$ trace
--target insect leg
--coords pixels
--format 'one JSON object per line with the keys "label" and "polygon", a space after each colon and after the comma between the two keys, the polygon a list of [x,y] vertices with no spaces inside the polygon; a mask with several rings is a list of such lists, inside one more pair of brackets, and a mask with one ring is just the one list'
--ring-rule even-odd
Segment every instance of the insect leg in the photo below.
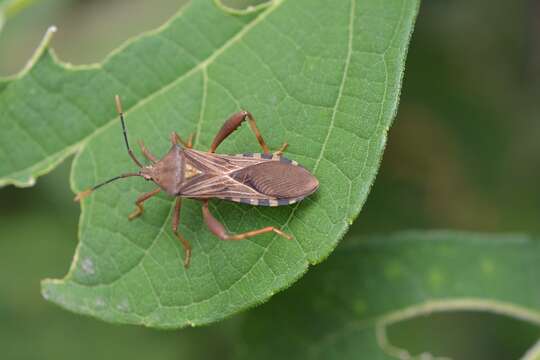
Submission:
{"label": "insect leg", "polygon": [[281,156],[286,149],[287,149],[288,145],[289,144],[285,142],[281,147],[281,148],[276,151],[273,153],[274,155]]}
{"label": "insect leg", "polygon": [[140,162],[135,156],[129,145],[127,134],[127,131],[124,119],[124,114],[122,108],[120,97],[117,95],[115,96],[116,108],[118,113],[120,117],[123,133],[124,138],[128,153],[133,160],[137,165],[138,166],[142,168],[143,166]]}
{"label": "insect leg", "polygon": [[290,240],[292,239],[292,236],[274,227],[270,226],[259,229],[246,232],[238,234],[229,234],[225,228],[210,212],[208,206],[208,200],[205,200],[202,207],[204,220],[211,232],[223,240],[240,240],[248,238],[269,232],[273,232],[280,236]]}
{"label": "insect leg", "polygon": [[265,154],[269,154],[270,151],[258,129],[256,125],[255,120],[250,112],[244,111],[240,111],[240,112],[233,114],[224,124],[215,137],[210,148],[209,152],[214,153],[217,148],[225,138],[226,138],[241,125],[243,121],[247,119],[249,124],[259,143],[262,149]]}
{"label": "insect leg", "polygon": [[176,132],[172,132],[171,135],[171,141],[173,144],[177,144],[179,143],[183,145],[185,147],[189,149],[193,148],[192,147],[192,145],[194,134],[190,134],[190,135],[187,142],[184,141]]}
{"label": "insect leg", "polygon": [[143,205],[144,202],[150,198],[158,194],[161,190],[162,189],[158,188],[150,192],[144,194],[137,198],[135,204],[137,208],[128,217],[129,221],[134,219],[142,214],[144,210]]}
{"label": "insect leg", "polygon": [[177,197],[172,221],[172,228],[173,232],[180,241],[184,249],[185,256],[184,261],[184,266],[185,268],[189,267],[191,256],[192,249],[190,243],[178,232],[178,228],[180,219],[181,199],[180,197]]}
{"label": "insect leg", "polygon": [[189,137],[188,136],[187,148],[191,149],[193,146],[194,133],[191,133]]}
{"label": "insect leg", "polygon": [[158,159],[147,149],[142,140],[139,140],[139,144],[142,152],[145,157],[149,160],[154,163],[158,161]]}

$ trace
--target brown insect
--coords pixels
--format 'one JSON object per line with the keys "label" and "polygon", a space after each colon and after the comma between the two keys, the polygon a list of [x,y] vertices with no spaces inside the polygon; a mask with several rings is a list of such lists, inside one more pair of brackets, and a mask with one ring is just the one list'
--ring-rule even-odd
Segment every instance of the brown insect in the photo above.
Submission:
{"label": "brown insect", "polygon": [[[208,206],[209,199],[215,198],[259,206],[280,206],[296,203],[316,191],[319,185],[318,180],[308,171],[297,163],[281,156],[288,143],[283,144],[280,150],[270,154],[269,149],[256,126],[255,120],[250,112],[242,111],[232,115],[224,124],[215,137],[208,152],[204,152],[192,149],[193,134],[185,143],[175,131],[171,133],[172,147],[162,159],[157,159],[140,140],[141,153],[150,161],[150,165],[144,166],[135,156],[129,145],[120,96],[115,97],[117,111],[120,117],[124,138],[128,153],[140,170],[134,173],[127,173],[114,177],[78,194],[74,201],[80,201],[97,189],[116,180],[128,177],[139,176],[158,185],[156,189],[142,195],[135,200],[136,210],[127,217],[132,220],[144,213],[143,203],[163,190],[170,195],[176,197],[172,226],[172,230],[181,242],[185,251],[184,267],[189,267],[191,255],[191,245],[178,231],[182,198],[189,198],[202,201],[202,209],[204,220],[210,230],[222,240],[241,240],[271,231],[287,239],[293,238],[279,229],[271,226],[239,234],[229,234],[225,228],[210,212]],[[235,155],[214,154],[222,141],[240,126],[247,119],[264,153],[247,153]]]}

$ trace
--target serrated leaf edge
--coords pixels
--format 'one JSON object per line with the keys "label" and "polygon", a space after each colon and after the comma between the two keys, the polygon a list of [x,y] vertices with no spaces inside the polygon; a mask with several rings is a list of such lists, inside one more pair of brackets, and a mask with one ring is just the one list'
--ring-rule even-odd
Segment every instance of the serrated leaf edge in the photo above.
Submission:
{"label": "serrated leaf edge", "polygon": [[[222,4],[221,0],[213,0],[218,7],[227,13],[242,16],[266,9],[268,10],[246,25],[241,30],[204,60],[175,80],[149,95],[143,98],[125,111],[125,112],[134,110],[144,105],[155,97],[172,87],[178,82],[188,77],[199,70],[203,71],[222,53],[241,38],[255,26],[279,7],[283,0],[275,0],[252,7],[245,10],[236,10],[228,7]],[[82,234],[82,224],[86,205],[81,202],[81,215],[79,219],[78,232],[78,243],[69,269],[67,273],[63,278],[59,279],[46,278],[41,281],[41,290],[43,298],[47,298],[46,293],[48,285],[62,285],[72,277],[79,260]],[[116,117],[115,117],[96,130],[84,139],[74,145],[72,150],[77,152],[72,164],[72,169],[75,167],[86,144],[92,139],[115,124]],[[119,48],[115,50],[107,56],[103,63],[134,41],[142,37],[151,35],[164,29],[175,19],[184,13],[180,10],[165,24],[155,29],[129,40]],[[309,262],[307,262],[305,269],[289,284],[282,289],[276,291],[281,291],[294,283],[305,274],[309,267]],[[81,190],[76,187],[73,171],[70,172],[70,188],[75,192]],[[144,318],[138,322],[134,323],[150,327],[159,327],[159,325],[151,323],[147,323]],[[70,69],[82,68],[80,66],[74,66],[63,64],[55,57],[55,61],[59,64]],[[194,326],[199,325],[196,321],[188,321],[183,325],[173,327],[178,328],[187,325]],[[258,305],[263,301],[254,303],[243,309],[237,310],[239,312]],[[101,63],[81,66],[84,68],[93,67],[101,67]],[[231,315],[231,314],[215,319],[211,322],[215,322]],[[78,313],[91,316],[96,314],[75,311]],[[275,292],[267,294],[266,302]],[[345,231],[338,237],[342,238],[345,233]],[[67,153],[66,157],[70,155],[72,153]],[[200,324],[210,323],[207,321]],[[187,9],[186,5],[182,9]],[[99,318],[106,321],[107,319]]]}
{"label": "serrated leaf edge", "polygon": [[[82,65],[76,65],[60,60],[54,51],[50,46],[54,33],[59,29],[55,26],[49,27],[40,43],[29,60],[21,71],[15,75],[4,77],[0,77],[0,81],[12,81],[24,77],[47,51],[53,60],[54,64],[62,68],[67,71],[72,71],[92,69],[99,69],[113,57],[139,39],[157,34],[161,32],[169,26],[174,20],[183,15],[184,10],[189,7],[191,1],[184,5],[171,17],[161,25],[154,29],[142,33],[129,39],[113,50],[100,62]],[[87,142],[100,133],[113,123],[115,119],[111,120],[83,139],[62,150],[47,157],[29,167],[7,175],[0,179],[0,187],[8,185],[13,185],[19,187],[30,187],[36,184],[36,178],[51,171],[68,157],[74,153],[79,153],[84,147]],[[132,106],[124,110],[128,111],[135,108],[143,104],[150,99],[189,75],[198,70],[205,67],[212,59],[211,58],[219,55],[218,51],[226,47],[229,42],[227,42],[203,62],[198,64],[179,78],[168,84],[159,90],[140,100]],[[261,11],[272,6],[277,6],[283,0],[274,0],[241,10],[231,8],[223,4],[221,0],[213,0],[217,7],[227,13],[239,16],[247,15]],[[42,164],[49,162],[52,158],[53,159],[48,166],[32,173],[24,180],[18,180],[16,175],[34,168],[41,168]],[[5,19],[1,7],[0,10],[0,31]]]}
{"label": "serrated leaf edge", "polygon": [[[269,15],[284,1],[276,0],[243,10],[236,10],[228,7],[219,0],[213,0],[216,5],[225,12],[236,15],[249,14],[269,8],[243,28],[234,36],[204,60],[178,78],[151,94],[143,98],[130,107],[127,111],[136,109],[185,78],[200,70],[204,70],[211,62],[252,28]],[[156,328],[172,328],[177,329],[187,325],[194,326],[216,322],[237,313],[256,306],[269,300],[273,294],[281,291],[291,286],[306,273],[311,265],[315,265],[323,261],[329,256],[348,230],[348,226],[358,215],[366,199],[364,196],[364,201],[358,202],[357,206],[351,209],[352,215],[345,219],[346,225],[338,235],[332,249],[324,256],[312,261],[306,258],[306,267],[288,284],[270,293],[262,300],[251,304],[232,313],[207,321],[194,322],[189,320],[184,324],[177,324],[172,327],[163,327],[155,323],[149,323],[142,317],[138,322],[123,321],[122,323],[136,324]],[[408,35],[408,40],[405,44],[405,50],[400,59],[400,77],[397,82],[398,88],[398,95],[393,104],[389,123],[385,127],[381,147],[383,153],[387,140],[387,133],[396,115],[399,102],[399,95],[404,74],[404,66],[406,59],[407,51],[414,28],[420,2],[418,1],[411,21],[412,25]],[[67,274],[61,279],[43,279],[41,283],[42,293],[45,299],[48,285],[62,285],[71,277],[78,262],[81,243],[81,227],[85,205],[81,204],[81,216],[79,220],[78,235],[79,241],[71,264]],[[141,37],[148,36],[165,29],[173,20],[182,15],[183,11],[179,11],[171,19],[161,26],[131,39],[109,54],[102,63],[78,66],[62,63],[55,57],[55,61],[68,69],[74,69],[94,67],[99,67],[110,58]],[[91,139],[115,124],[114,118],[75,145],[77,153],[73,161],[72,169],[76,166],[82,150]],[[90,312],[85,312],[63,305],[63,307],[84,315],[95,316],[106,322],[117,323]],[[72,171],[70,177],[70,187],[75,192],[81,190],[76,188]],[[373,178],[366,191],[369,192],[379,168],[378,166]],[[293,210],[284,227],[288,223],[294,214]],[[351,0],[351,7],[355,6],[357,0]],[[340,94],[342,91],[343,82],[340,86]],[[354,18],[351,11],[351,21]],[[347,70],[343,71],[345,78]],[[186,4],[182,9],[188,8]]]}

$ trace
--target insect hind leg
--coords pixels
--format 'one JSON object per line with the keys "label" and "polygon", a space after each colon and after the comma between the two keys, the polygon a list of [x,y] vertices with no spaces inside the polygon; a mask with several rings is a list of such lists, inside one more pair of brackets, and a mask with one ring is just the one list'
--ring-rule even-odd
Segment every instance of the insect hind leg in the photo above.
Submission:
{"label": "insect hind leg", "polygon": [[292,236],[274,227],[270,226],[259,229],[246,232],[238,234],[232,234],[228,233],[224,226],[210,213],[208,206],[208,200],[204,200],[202,208],[204,220],[211,232],[223,240],[241,240],[245,239],[269,232],[273,232],[280,236],[285,238],[292,241]]}
{"label": "insect hind leg", "polygon": [[256,121],[250,112],[245,111],[241,111],[234,114],[227,120],[219,131],[216,135],[211,145],[209,152],[214,153],[219,145],[246,120],[247,120],[262,149],[265,154],[271,153],[268,147],[256,125]]}

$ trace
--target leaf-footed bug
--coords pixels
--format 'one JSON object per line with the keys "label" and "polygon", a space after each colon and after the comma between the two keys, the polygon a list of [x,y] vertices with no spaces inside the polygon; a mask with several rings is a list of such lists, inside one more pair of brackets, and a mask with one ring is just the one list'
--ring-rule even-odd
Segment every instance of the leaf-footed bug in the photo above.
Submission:
{"label": "leaf-footed bug", "polygon": [[[125,173],[98,184],[80,193],[75,197],[75,201],[80,201],[97,189],[116,180],[128,177],[139,176],[156,184],[157,188],[137,198],[135,202],[136,208],[128,217],[131,221],[144,212],[143,203],[162,191],[176,198],[172,223],[172,230],[183,246],[185,252],[184,267],[189,267],[191,255],[191,245],[178,231],[182,198],[189,198],[202,201],[203,218],[211,232],[223,240],[240,240],[269,232],[273,232],[287,239],[293,238],[279,229],[271,226],[238,234],[229,234],[225,228],[210,212],[208,206],[209,199],[216,198],[258,206],[279,206],[293,204],[314,193],[319,186],[319,182],[310,172],[293,161],[281,156],[287,146],[285,142],[279,151],[271,153],[259,131],[251,113],[243,111],[233,114],[224,124],[215,137],[208,152],[199,151],[192,149],[193,134],[185,143],[175,131],[170,136],[172,145],[167,154],[161,159],[156,158],[140,140],[141,152],[150,163],[147,167],[139,161],[129,146],[126,127],[120,98],[117,94],[115,100],[122,127],[123,134],[128,153],[139,168],[139,172]],[[215,152],[220,143],[241,125],[247,120],[264,153],[248,153],[233,155],[216,154]]]}

